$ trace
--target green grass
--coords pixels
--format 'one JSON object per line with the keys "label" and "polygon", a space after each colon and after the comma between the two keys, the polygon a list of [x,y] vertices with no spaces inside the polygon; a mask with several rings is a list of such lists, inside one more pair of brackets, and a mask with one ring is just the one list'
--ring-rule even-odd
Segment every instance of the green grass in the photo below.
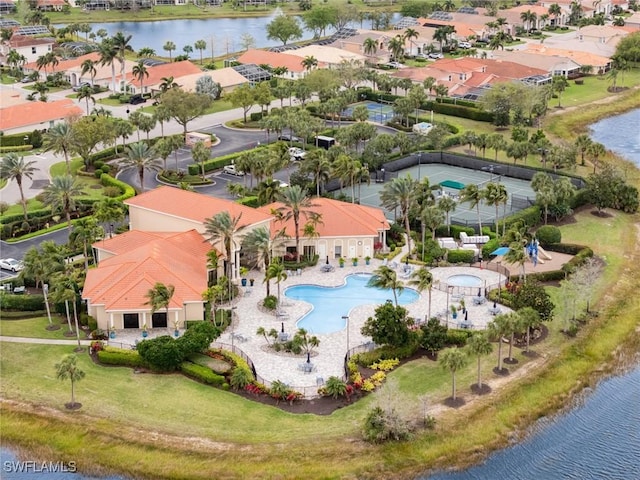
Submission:
{"label": "green grass", "polygon": [[9,76],[9,75],[5,73],[1,73],[0,76],[0,83],[4,85],[8,85],[16,83],[18,81],[15,77]]}
{"label": "green grass", "polygon": [[[613,83],[605,76],[590,75],[592,76],[583,77],[584,85],[576,85],[574,81],[569,81],[569,85],[563,93],[560,99],[562,107],[567,107],[580,105],[605,98],[611,95],[607,90]],[[640,84],[640,69],[636,69],[625,73],[623,81],[621,75],[618,76],[617,85],[629,87]],[[558,98],[550,99],[549,107],[556,107],[558,103]]]}
{"label": "green grass", "polygon": [[[64,333],[69,331],[66,317],[52,314],[52,323],[61,327],[57,330],[50,331],[46,328],[49,324],[47,316],[28,319],[12,320],[0,320],[0,335],[4,336],[36,338],[59,339],[76,339],[75,335],[71,337],[65,336]],[[80,338],[87,338],[83,331]],[[73,318],[72,325],[75,329]]]}

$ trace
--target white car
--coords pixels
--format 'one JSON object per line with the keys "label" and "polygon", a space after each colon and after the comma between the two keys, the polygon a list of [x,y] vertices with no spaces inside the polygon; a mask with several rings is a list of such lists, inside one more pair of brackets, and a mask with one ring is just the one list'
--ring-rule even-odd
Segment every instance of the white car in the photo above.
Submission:
{"label": "white car", "polygon": [[440,52],[433,52],[428,54],[428,58],[433,59],[440,59],[444,58],[444,55]]}
{"label": "white car", "polygon": [[468,49],[472,48],[472,47],[471,43],[464,41],[458,43],[458,46],[463,49]]}
{"label": "white car", "polygon": [[223,167],[223,173],[239,176],[244,176],[245,174],[244,172],[237,170],[235,165],[231,164],[232,165],[227,165]]}
{"label": "white car", "polygon": [[9,270],[15,273],[21,271],[24,267],[22,262],[12,258],[8,258],[4,259],[0,259],[0,268],[5,270]]}
{"label": "white car", "polygon": [[290,147],[288,151],[290,156],[292,160],[299,160],[303,159],[306,155],[306,152],[300,148],[296,147]]}

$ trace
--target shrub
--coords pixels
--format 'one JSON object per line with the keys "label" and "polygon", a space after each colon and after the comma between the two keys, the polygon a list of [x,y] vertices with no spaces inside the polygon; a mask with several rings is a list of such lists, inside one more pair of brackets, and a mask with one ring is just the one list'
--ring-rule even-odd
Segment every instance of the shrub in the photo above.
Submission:
{"label": "shrub", "polygon": [[[115,198],[121,195],[122,191],[118,187],[112,186],[111,186],[103,188],[103,193],[106,197]],[[101,177],[103,173],[103,172],[100,171],[100,175],[97,176]]]}
{"label": "shrub", "polygon": [[473,263],[475,254],[474,251],[465,249],[460,249],[458,250],[449,250],[447,256],[448,262],[453,263]]}
{"label": "shrub", "polygon": [[384,410],[380,407],[374,407],[367,415],[365,419],[363,434],[365,440],[374,443],[381,443],[390,440],[402,441],[408,439],[410,435],[410,430],[408,422],[400,416],[400,414],[394,409],[390,409]]}
{"label": "shrub", "polygon": [[24,295],[2,294],[0,297],[0,310],[5,311],[5,310],[12,311],[41,311],[45,309],[44,298],[42,295]]}
{"label": "shrub", "polygon": [[124,182],[122,182],[110,176],[109,174],[103,173],[100,178],[101,182],[104,187],[117,187],[120,189],[121,193],[119,197],[116,197],[118,200],[123,201],[129,198],[132,198],[136,193],[134,188]]}
{"label": "shrub", "polygon": [[127,350],[106,346],[103,350],[98,352],[98,361],[103,364],[125,366],[136,368],[143,367],[147,367],[147,364],[137,351]]}
{"label": "shrub", "polygon": [[375,363],[370,365],[370,368],[380,370],[384,372],[392,370],[400,363],[398,359],[394,358],[395,359],[389,359],[381,360]]}
{"label": "shrub", "polygon": [[184,360],[185,356],[180,344],[171,336],[166,335],[142,341],[138,344],[137,350],[139,354],[147,363],[160,370],[167,371],[172,371],[177,369]]}
{"label": "shrub", "polygon": [[250,121],[255,122],[260,121],[262,118],[262,112],[252,112],[250,115]]}
{"label": "shrub", "polygon": [[468,330],[463,330],[449,329],[446,334],[446,338],[445,341],[447,345],[461,347],[465,346],[468,338],[472,335],[472,332]]}
{"label": "shrub", "polygon": [[552,244],[559,243],[561,242],[561,232],[559,228],[555,226],[549,225],[545,225],[537,229],[536,234],[537,237],[543,247],[547,247]]}
{"label": "shrub", "polygon": [[189,362],[182,362],[180,365],[180,369],[183,374],[209,385],[213,385],[221,387],[225,382],[225,378],[222,376],[215,373],[209,368]]}
{"label": "shrub", "polygon": [[270,295],[264,298],[263,305],[264,307],[270,310],[275,310],[277,306],[277,297],[273,296],[274,295]]}
{"label": "shrub", "polygon": [[249,384],[253,381],[253,375],[251,371],[247,368],[237,366],[233,371],[230,378],[229,382],[232,387],[237,390],[239,389],[243,389]]}
{"label": "shrub", "polygon": [[256,196],[246,196],[237,200],[236,199],[236,203],[254,208],[257,208],[259,205],[258,197]]}

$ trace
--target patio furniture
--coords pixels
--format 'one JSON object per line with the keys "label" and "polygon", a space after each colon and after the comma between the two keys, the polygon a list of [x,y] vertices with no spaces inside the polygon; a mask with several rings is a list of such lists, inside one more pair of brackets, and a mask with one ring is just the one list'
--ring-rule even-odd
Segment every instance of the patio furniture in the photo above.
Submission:
{"label": "patio furniture", "polygon": [[282,332],[278,334],[278,341],[281,342],[287,342],[289,338],[289,334],[284,332]]}
{"label": "patio furniture", "polygon": [[474,296],[472,300],[473,305],[483,305],[485,302],[486,304],[486,298],[481,296],[481,297]]}
{"label": "patio furniture", "polygon": [[488,309],[489,313],[493,316],[494,316],[500,313],[501,311],[500,307],[492,307]]}
{"label": "patio furniture", "polygon": [[324,265],[320,268],[321,272],[326,273],[334,271],[334,267],[330,265]]}

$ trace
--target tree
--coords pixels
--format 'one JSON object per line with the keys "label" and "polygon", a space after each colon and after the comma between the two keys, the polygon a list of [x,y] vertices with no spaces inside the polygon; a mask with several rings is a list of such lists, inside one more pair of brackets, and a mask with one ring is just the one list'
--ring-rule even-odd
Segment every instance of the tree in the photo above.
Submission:
{"label": "tree", "polygon": [[86,107],[87,117],[89,114],[89,101],[91,100],[94,105],[95,103],[95,99],[93,96],[93,91],[91,87],[84,85],[77,94],[77,98],[79,101],[84,100],[86,101]]}
{"label": "tree", "polygon": [[250,85],[245,83],[239,87],[235,88],[231,93],[227,94],[225,98],[235,107],[241,107],[243,110],[244,123],[247,123],[247,114],[251,107],[256,104],[255,97],[253,89]]}
{"label": "tree", "polygon": [[[283,243],[282,241],[284,237],[281,231],[272,238],[269,228],[263,226],[251,230],[242,237],[242,248],[248,263],[256,267],[266,270],[271,263],[272,256],[280,254],[283,249]],[[267,297],[270,295],[270,281],[266,280]]]}
{"label": "tree", "polygon": [[481,361],[482,357],[491,353],[493,349],[491,344],[487,336],[484,332],[475,332],[467,341],[467,348],[470,354],[477,356],[477,386],[478,392],[481,392],[483,386],[481,378]]}
{"label": "tree", "polygon": [[303,33],[297,19],[291,16],[279,15],[272,20],[267,26],[267,38],[271,40],[279,40],[283,42],[285,46],[289,40],[297,40],[301,38]]}
{"label": "tree", "polygon": [[201,167],[201,176],[204,181],[205,178],[205,162],[211,157],[211,152],[209,148],[205,146],[204,142],[199,141],[192,147],[192,155],[193,159],[196,163],[200,163]]}
{"label": "tree", "polygon": [[[107,197],[95,204],[94,213],[93,215],[97,222],[104,224],[110,224],[108,229],[110,238],[113,238],[113,222],[119,222],[124,220],[125,214],[124,206],[121,201]],[[107,230],[105,227],[104,229],[105,233]]]}
{"label": "tree", "polygon": [[112,80],[111,89],[113,92],[117,91],[116,81],[115,66],[115,61],[116,61],[118,52],[111,38],[104,38],[100,44],[98,48],[98,53],[100,57],[100,64],[103,66],[110,65],[111,67]]}
{"label": "tree", "polygon": [[482,235],[482,220],[479,208],[484,196],[482,190],[478,188],[477,184],[467,184],[463,189],[460,196],[462,202],[468,202],[471,209],[476,208],[476,212],[477,214],[479,227],[478,232],[479,235]]}
{"label": "tree", "polygon": [[27,206],[22,184],[24,178],[32,179],[33,176],[38,169],[35,167],[36,163],[35,161],[25,161],[23,157],[14,152],[9,152],[4,156],[0,165],[0,178],[11,180],[15,180],[19,189],[21,197],[21,202],[23,209],[24,219],[27,220]]}
{"label": "tree", "polygon": [[307,192],[298,185],[292,185],[284,190],[279,196],[279,200],[283,205],[277,209],[278,215],[284,221],[293,220],[294,228],[296,251],[296,262],[300,263],[300,223],[301,215],[308,217],[313,215],[312,208],[316,206],[312,202],[311,198],[307,196]]}
{"label": "tree", "polygon": [[581,134],[576,137],[575,141],[575,145],[579,152],[581,156],[581,165],[584,166],[585,164],[585,155],[589,149],[592,142],[591,138],[586,134]]}
{"label": "tree", "polygon": [[537,327],[541,322],[539,313],[534,309],[530,307],[525,307],[517,311],[521,327],[525,331],[526,337],[526,347],[525,352],[529,354],[530,338],[531,329]]}
{"label": "tree", "polygon": [[423,292],[425,289],[428,293],[428,306],[427,319],[431,319],[431,311],[432,289],[434,282],[433,275],[427,268],[423,267],[414,272],[411,276],[412,280],[410,280],[409,284],[415,287],[419,292]]}
{"label": "tree", "polygon": [[536,195],[536,203],[542,207],[543,211],[544,224],[547,225],[549,208],[555,203],[554,181],[549,175],[544,172],[537,172],[532,179],[531,186]]}
{"label": "tree", "polygon": [[75,401],[75,393],[74,391],[75,383],[81,380],[85,377],[85,372],[77,365],[77,356],[73,354],[64,356],[61,362],[55,365],[56,373],[56,378],[63,381],[70,380],[71,384],[71,402],[64,405],[69,409],[76,409],[81,407],[81,404]]}
{"label": "tree", "polygon": [[411,237],[409,213],[415,204],[415,200],[416,186],[417,182],[408,176],[395,178],[390,182],[385,184],[380,195],[381,205],[388,210],[392,211],[399,207],[404,224],[407,240],[408,251],[411,252]]}
{"label": "tree", "polygon": [[503,373],[502,352],[502,337],[511,333],[510,328],[511,330],[510,320],[507,314],[499,314],[495,316],[494,320],[487,325],[487,330],[488,334],[494,341],[498,340],[498,358],[497,373]]}
{"label": "tree", "polygon": [[203,62],[203,51],[207,48],[207,44],[205,40],[197,40],[194,44],[194,48],[200,52],[200,63],[202,66]]}
{"label": "tree", "polygon": [[45,134],[44,145],[46,151],[51,151],[55,154],[63,153],[66,165],[67,174],[71,174],[70,167],[69,156],[72,146],[72,128],[70,123],[66,121],[55,123]]}
{"label": "tree", "polygon": [[[73,228],[69,237],[69,243],[72,245],[76,245],[80,244],[82,246],[85,268],[85,272],[87,272],[89,268],[89,260],[90,256],[89,251],[89,246],[97,240],[104,233],[102,229],[98,224],[95,218],[91,217],[86,217],[78,220],[73,226]],[[93,250],[91,250],[91,258],[93,258]]]}
{"label": "tree", "polygon": [[522,241],[514,241],[509,244],[509,250],[504,256],[504,262],[507,263],[520,266],[521,271],[521,275],[526,281],[526,275],[525,264],[527,260],[527,256]]}
{"label": "tree", "polygon": [[115,137],[114,135],[115,131],[114,125],[118,125],[113,118],[101,116],[95,117],[83,117],[72,123],[71,144],[71,152],[82,157],[86,169],[90,169],[92,160],[91,155],[98,144],[112,142]]}
{"label": "tree", "polygon": [[384,265],[379,267],[373,272],[373,276],[368,280],[367,286],[382,289],[391,289],[394,297],[394,302],[395,306],[398,306],[398,296],[405,289],[402,281],[398,279],[396,271]]}
{"label": "tree", "polygon": [[193,53],[193,47],[190,45],[186,45],[183,47],[183,51],[187,59],[189,59],[190,54]]}
{"label": "tree", "polygon": [[130,41],[132,37],[132,35],[125,36],[122,32],[117,32],[111,39],[113,46],[116,52],[116,56],[121,64],[121,89],[124,89],[125,85],[125,55],[127,51],[131,51]]}
{"label": "tree", "polygon": [[85,73],[90,73],[91,83],[92,87],[94,84],[94,79],[97,72],[96,66],[96,62],[90,59],[88,59],[83,61],[81,65],[81,76],[87,74]]}
{"label": "tree", "polygon": [[196,80],[195,93],[202,94],[210,96],[212,100],[217,100],[220,96],[222,89],[220,84],[212,79],[212,77],[208,75],[204,75]]}
{"label": "tree", "polygon": [[434,317],[430,317],[421,327],[422,334],[420,338],[420,343],[423,348],[431,353],[432,356],[435,356],[437,352],[445,346],[447,338],[447,333],[448,329],[446,325],[441,324],[438,318]]}
{"label": "tree", "polygon": [[51,179],[51,183],[43,190],[43,200],[45,204],[49,205],[54,212],[60,210],[65,214],[67,221],[69,232],[72,228],[71,219],[71,211],[75,210],[76,206],[76,199],[83,194],[82,188],[75,178],[69,175],[63,175],[61,176],[55,176]]}
{"label": "tree", "polygon": [[141,60],[133,67],[132,72],[133,77],[137,79],[140,83],[140,93],[142,94],[144,93],[143,82],[145,77],[148,78],[149,74],[148,70],[146,66],[142,60]]}
{"label": "tree", "polygon": [[560,75],[554,75],[552,82],[552,89],[558,96],[558,107],[561,108],[561,97],[563,92],[569,85],[568,80],[564,76]]}
{"label": "tree", "polygon": [[630,63],[636,63],[640,62],[640,32],[634,32],[627,35],[622,38],[617,45],[614,57]]}
{"label": "tree", "polygon": [[395,61],[400,61],[403,59],[404,49],[404,39],[400,35],[396,35],[396,36],[392,38],[388,41],[387,48],[390,53],[391,53],[392,57]]}
{"label": "tree", "polygon": [[456,347],[444,350],[439,356],[439,363],[443,369],[448,370],[452,375],[452,400],[456,401],[456,372],[462,369],[467,365],[468,358],[464,352]]}
{"label": "tree", "polygon": [[147,47],[142,47],[138,52],[138,56],[143,57],[150,58],[156,56],[156,52],[153,48]]}
{"label": "tree", "polygon": [[160,310],[165,308],[166,315],[168,321],[168,310],[176,288],[172,285],[166,285],[160,282],[156,282],[152,288],[148,290],[144,297],[148,299],[145,305],[151,306],[151,315]]}
{"label": "tree", "polygon": [[404,39],[409,41],[410,45],[410,47],[409,51],[412,52],[411,45],[412,47],[414,43],[413,40],[419,38],[419,34],[415,29],[411,28],[407,28],[404,33]]}
{"label": "tree", "polygon": [[235,253],[235,248],[237,244],[236,236],[240,235],[246,226],[240,224],[242,214],[236,217],[231,217],[230,212],[223,211],[210,218],[205,219],[204,225],[206,234],[210,237],[208,239],[215,246],[216,244],[223,248],[218,248],[224,256],[226,263],[225,273],[228,279],[232,279],[232,267],[235,263],[234,259]]}
{"label": "tree", "polygon": [[166,107],[169,114],[178,124],[183,126],[183,133],[186,138],[188,123],[202,116],[211,105],[212,101],[211,96],[196,93],[186,92],[179,88],[170,88],[160,96],[160,102]]}
{"label": "tree", "polygon": [[382,305],[378,306],[375,310],[375,317],[369,317],[361,329],[362,335],[371,337],[374,342],[379,345],[387,345],[393,347],[399,347],[407,345],[411,340],[413,336],[409,327],[413,325],[413,321],[408,317],[408,313],[406,309],[400,306],[393,305],[391,301],[387,301]]}
{"label": "tree", "polygon": [[600,163],[600,158],[606,154],[606,149],[604,145],[598,142],[594,142],[592,141],[587,148],[587,154],[591,157],[591,161],[593,165],[593,174],[595,174],[598,167]]}
{"label": "tree", "polygon": [[307,72],[311,70],[316,67],[317,67],[318,63],[318,61],[315,57],[311,56],[306,56],[301,62],[302,65]]}
{"label": "tree", "polygon": [[161,167],[160,162],[156,155],[155,149],[151,147],[145,142],[137,142],[128,146],[125,155],[120,164],[123,169],[132,168],[136,168],[140,182],[140,191],[144,193],[144,177],[145,171],[159,171]]}
{"label": "tree", "polygon": [[554,305],[544,286],[528,278],[515,293],[513,299],[513,307],[517,312],[526,307],[531,307],[539,314],[541,322],[553,320],[553,311]]}
{"label": "tree", "polygon": [[167,41],[163,46],[163,50],[167,51],[169,55],[170,59],[170,63],[172,60],[172,51],[176,50],[177,47],[176,47],[175,43],[171,41]]}
{"label": "tree", "polygon": [[[378,41],[372,38],[368,37],[364,40],[363,45],[363,51],[365,55],[372,57],[377,53],[378,47]],[[374,63],[376,62],[371,62]]]}
{"label": "tree", "polygon": [[280,283],[287,280],[288,276],[285,269],[284,265],[280,262],[273,262],[267,267],[264,281],[265,283],[272,279],[275,279],[277,288],[277,292],[278,306],[280,303]]}

